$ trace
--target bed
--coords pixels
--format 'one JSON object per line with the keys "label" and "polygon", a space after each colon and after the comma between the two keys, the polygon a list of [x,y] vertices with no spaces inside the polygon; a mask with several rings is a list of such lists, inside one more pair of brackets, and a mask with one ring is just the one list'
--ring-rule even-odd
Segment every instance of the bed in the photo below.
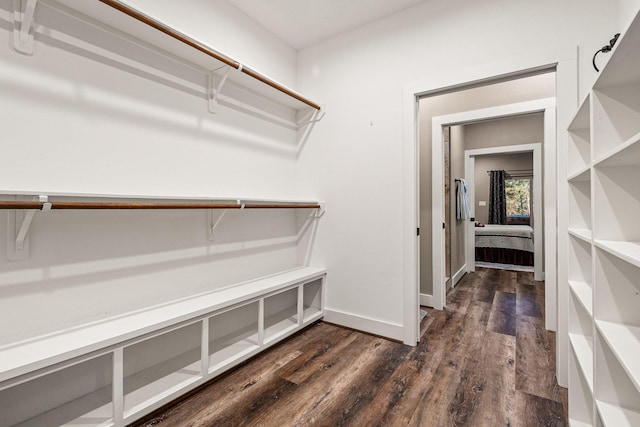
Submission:
{"label": "bed", "polygon": [[476,255],[476,261],[506,264],[533,266],[534,256],[533,228],[527,225],[505,225],[487,224],[482,227],[475,227]]}

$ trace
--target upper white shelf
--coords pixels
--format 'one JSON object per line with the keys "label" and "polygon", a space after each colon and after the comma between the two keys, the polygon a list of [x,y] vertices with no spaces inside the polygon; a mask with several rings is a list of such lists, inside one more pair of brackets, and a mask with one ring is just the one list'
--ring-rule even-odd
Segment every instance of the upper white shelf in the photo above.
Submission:
{"label": "upper white shelf", "polygon": [[587,95],[577,112],[568,129],[568,134],[569,138],[567,156],[568,154],[568,171],[571,176],[579,175],[591,162],[591,141],[590,110],[590,95]]}
{"label": "upper white shelf", "polygon": [[594,85],[594,90],[600,90],[609,88],[615,86],[632,84],[640,82],[640,59],[637,54],[640,49],[640,13],[630,22],[626,29],[621,32],[621,36],[613,50],[612,54],[608,62],[603,68],[599,77]]}
{"label": "upper white shelf", "polygon": [[279,82],[240,62],[186,33],[171,27],[145,11],[137,9],[122,1],[112,0],[89,1],[83,0],[43,0],[53,6],[62,5],[108,27],[115,33],[120,33],[133,38],[143,44],[186,62],[207,72],[228,68],[230,72],[227,79],[242,87],[294,110],[307,109],[321,110],[320,105]]}
{"label": "upper white shelf", "polygon": [[212,195],[200,194],[186,195],[164,194],[130,194],[108,193],[81,193],[58,191],[52,191],[41,189],[0,189],[0,200],[7,200],[7,196],[14,196],[18,195],[27,196],[42,196],[57,197],[67,199],[93,199],[124,200],[165,201],[188,202],[224,202],[239,203],[274,204],[278,203],[285,204],[315,204],[320,203],[316,200],[288,198],[273,198],[255,197],[248,195]]}
{"label": "upper white shelf", "polygon": [[587,94],[583,100],[568,128],[568,132],[574,132],[578,131],[585,130],[589,133],[590,125],[590,94]]}

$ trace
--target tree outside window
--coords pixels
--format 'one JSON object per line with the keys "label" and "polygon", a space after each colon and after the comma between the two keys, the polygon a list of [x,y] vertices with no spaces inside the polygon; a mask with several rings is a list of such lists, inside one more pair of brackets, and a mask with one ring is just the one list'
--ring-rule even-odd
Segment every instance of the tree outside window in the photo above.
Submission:
{"label": "tree outside window", "polygon": [[531,178],[519,178],[517,179],[505,179],[505,190],[507,202],[507,216],[512,217],[516,216],[523,217],[530,217],[530,207],[531,205],[530,200]]}

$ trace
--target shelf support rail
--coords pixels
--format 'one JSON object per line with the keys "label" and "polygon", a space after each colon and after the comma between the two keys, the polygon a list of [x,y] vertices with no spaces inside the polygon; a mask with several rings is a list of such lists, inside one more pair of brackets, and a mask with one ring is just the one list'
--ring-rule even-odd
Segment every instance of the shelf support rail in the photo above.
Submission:
{"label": "shelf support rail", "polygon": [[37,0],[14,0],[14,35],[13,39],[14,49],[21,54],[30,55],[34,54],[34,36],[31,30],[34,21],[34,17]]}

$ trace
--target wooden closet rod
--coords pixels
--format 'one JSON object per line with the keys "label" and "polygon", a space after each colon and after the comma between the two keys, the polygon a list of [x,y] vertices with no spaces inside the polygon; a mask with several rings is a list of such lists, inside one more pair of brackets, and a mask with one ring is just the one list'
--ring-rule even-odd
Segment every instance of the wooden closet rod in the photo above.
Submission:
{"label": "wooden closet rod", "polygon": [[50,202],[30,201],[0,201],[0,209],[19,209],[42,210],[45,205],[49,205],[50,209],[69,209],[79,210],[86,209],[90,210],[107,209],[117,210],[118,209],[224,209],[315,209],[320,208],[320,204],[307,203],[293,204],[289,203],[275,204],[269,204],[249,203],[245,204],[231,203],[165,203],[143,202],[138,203],[120,202],[92,202],[54,201]]}
{"label": "wooden closet rod", "polygon": [[196,41],[160,22],[117,0],[99,0],[103,3],[161,32],[197,50],[222,62],[227,65],[240,70],[244,73],[277,90],[317,110],[322,109],[319,105],[274,81],[258,72],[251,69],[203,44]]}

